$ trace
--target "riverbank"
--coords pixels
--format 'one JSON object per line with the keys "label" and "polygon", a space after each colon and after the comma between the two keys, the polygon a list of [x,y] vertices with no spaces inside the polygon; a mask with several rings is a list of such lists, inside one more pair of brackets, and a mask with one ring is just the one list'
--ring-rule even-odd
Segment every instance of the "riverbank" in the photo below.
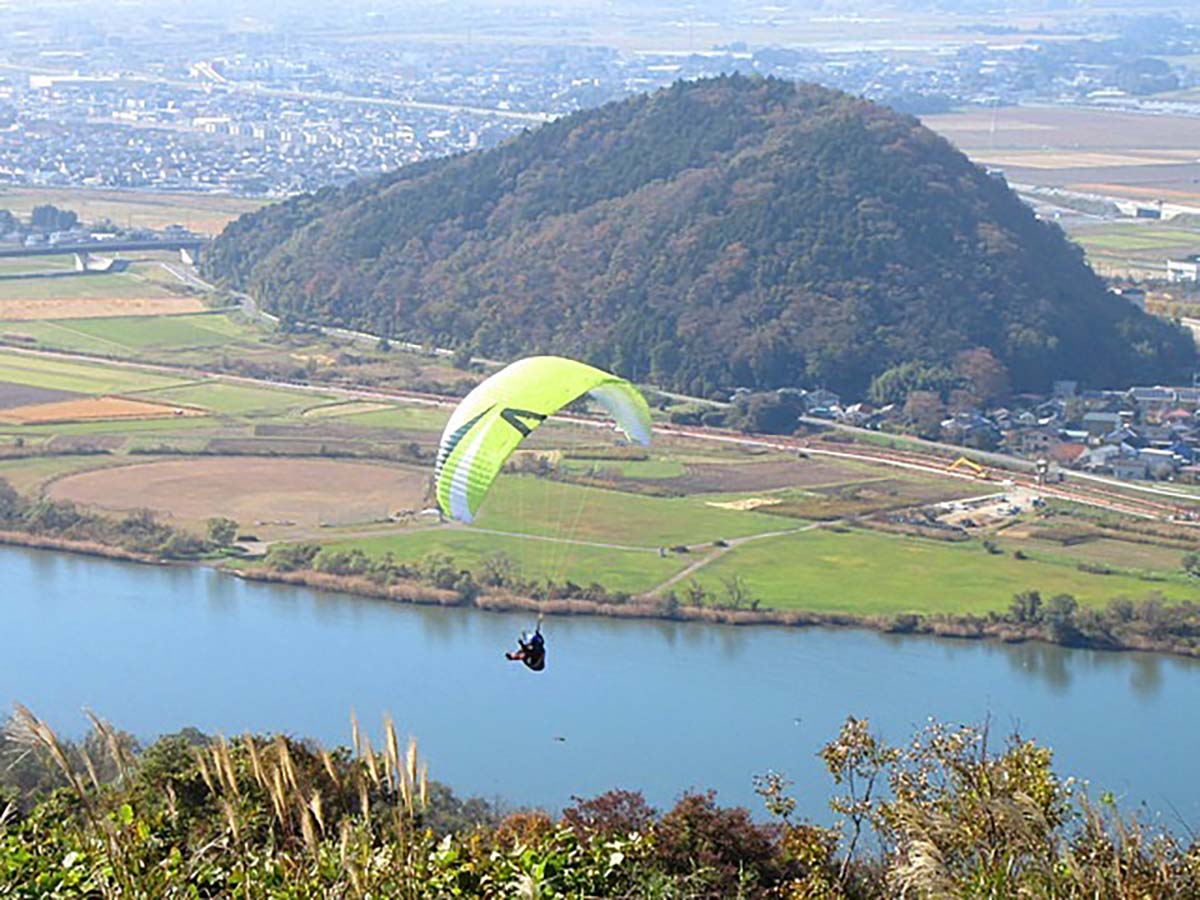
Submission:
{"label": "riverbank", "polygon": [[[993,640],[1008,643],[1039,642],[1076,649],[1162,653],[1200,659],[1200,603],[1167,603],[1154,598],[1112,601],[1106,609],[1052,608],[1061,596],[1044,603],[1035,591],[1017,595],[1009,612],[996,611],[985,616],[914,613],[886,616],[808,611],[700,606],[635,597],[619,602],[573,597],[535,598],[504,588],[462,590],[439,588],[410,578],[382,583],[364,576],[342,575],[306,569],[282,571],[265,567],[231,569],[207,560],[189,561],[249,581],[283,584],[418,605],[471,608],[485,611],[668,621],[741,626],[856,628],[888,633],[968,640]],[[148,565],[179,565],[179,561],[103,543],[9,530],[0,532],[0,544],[61,552]]]}
{"label": "riverbank", "polygon": [[[1013,644],[1034,641],[1076,649],[1155,652],[1200,659],[1200,605],[1188,602],[1167,605],[1150,597],[1139,603],[1114,601],[1104,610],[1066,608],[1060,597],[1044,603],[1034,591],[1014,597],[1014,605],[1029,621],[1014,620],[1015,611],[991,613],[989,617],[909,614],[893,616],[862,616],[846,613],[694,606],[635,598],[625,602],[605,602],[577,597],[538,599],[503,589],[487,589],[471,593],[437,588],[411,580],[383,584],[363,576],[338,575],[306,569],[285,572],[258,567],[227,571],[245,580],[295,585],[405,603],[470,608],[494,612],[524,612],[558,616],[587,616],[745,626],[857,628],[889,633],[969,640],[995,640]],[[1180,623],[1165,622],[1161,616],[1172,607],[1185,613]],[[1161,633],[1145,633],[1137,629],[1143,622]]]}
{"label": "riverbank", "polygon": [[158,565],[171,564],[169,561],[155,555],[135,552],[119,547],[94,541],[75,540],[46,535],[12,531],[0,531],[0,544],[55,551],[143,564]]}

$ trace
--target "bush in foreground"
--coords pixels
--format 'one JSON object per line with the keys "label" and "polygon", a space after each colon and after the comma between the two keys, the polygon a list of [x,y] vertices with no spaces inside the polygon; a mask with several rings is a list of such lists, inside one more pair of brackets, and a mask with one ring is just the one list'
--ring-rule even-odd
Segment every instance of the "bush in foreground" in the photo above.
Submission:
{"label": "bush in foreground", "polygon": [[872,734],[865,721],[851,719],[819,754],[834,781],[836,824],[826,829],[799,818],[784,777],[770,772],[755,781],[773,822],[755,822],[746,809],[720,807],[711,793],[688,793],[661,815],[638,794],[619,790],[573,804],[558,818],[530,809],[502,816],[492,803],[457,799],[447,787],[428,781],[414,741],[403,745],[386,721],[380,750],[353,723],[353,747],[331,751],[288,737],[211,738],[193,730],[165,737],[140,751],[131,739],[101,721],[82,743],[64,741],[20,706],[0,737],[0,895],[15,897],[460,897],[855,898],[878,897],[1192,897],[1200,895],[1200,850],[1118,814],[1110,800],[1096,806],[1051,768],[1051,751],[1014,736],[998,752],[989,749],[987,729],[932,724],[902,748],[887,745]]}

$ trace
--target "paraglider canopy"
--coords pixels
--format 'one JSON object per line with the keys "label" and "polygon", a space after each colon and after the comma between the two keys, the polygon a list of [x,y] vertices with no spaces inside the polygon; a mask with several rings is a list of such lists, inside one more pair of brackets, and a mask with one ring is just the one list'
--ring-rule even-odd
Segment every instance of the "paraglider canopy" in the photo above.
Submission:
{"label": "paraglider canopy", "polygon": [[514,362],[475,387],[456,408],[443,432],[438,453],[435,474],[437,501],[444,513],[459,521],[471,522],[506,459],[545,419],[584,394],[590,395],[612,415],[617,427],[631,439],[644,446],[650,444],[651,418],[645,399],[631,383],[605,371],[577,361],[555,356],[536,356]]}

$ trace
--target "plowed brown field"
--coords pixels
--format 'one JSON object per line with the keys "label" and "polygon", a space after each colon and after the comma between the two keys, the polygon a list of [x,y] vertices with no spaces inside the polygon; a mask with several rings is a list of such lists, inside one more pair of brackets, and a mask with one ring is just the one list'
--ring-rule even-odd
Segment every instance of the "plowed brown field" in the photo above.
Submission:
{"label": "plowed brown field", "polygon": [[0,411],[0,421],[22,425],[81,422],[86,421],[157,418],[206,415],[205,410],[113,396],[73,399],[17,407]]}
{"label": "plowed brown field", "polygon": [[66,476],[50,484],[49,496],[116,511],[149,508],[180,524],[199,523],[212,516],[228,516],[263,538],[323,524],[349,524],[368,521],[389,513],[421,506],[429,473],[420,469],[336,460],[247,457],[218,457],[159,461]]}

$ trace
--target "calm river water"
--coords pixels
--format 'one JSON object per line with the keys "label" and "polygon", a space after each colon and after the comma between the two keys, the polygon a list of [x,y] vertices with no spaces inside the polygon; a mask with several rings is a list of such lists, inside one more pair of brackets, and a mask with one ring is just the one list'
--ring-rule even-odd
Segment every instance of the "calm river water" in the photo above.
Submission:
{"label": "calm river water", "polygon": [[1200,827],[1200,663],[1167,657],[884,636],[860,631],[742,628],[579,618],[547,621],[548,668],[538,676],[502,659],[527,618],[460,610],[428,609],[293,588],[247,583],[208,570],[146,567],[0,546],[0,703],[22,702],[67,735],[83,734],[85,706],[144,739],[192,724],[209,732],[282,731],[348,744],[350,709],[372,730],[388,710],[402,731],[417,735],[433,775],[459,791],[554,808],[613,787],[640,789],[660,807],[691,786],[718,789],[720,801],[760,808],[750,786],[752,775],[774,768],[793,777],[803,813],[823,821],[830,785],[813,754],[848,714],[868,718],[885,737],[902,742],[931,715],[952,722],[990,721],[1000,735],[1015,728],[1054,747],[1059,772],[1089,777],[1094,791],[1113,790],[1128,809],[1141,802],[1173,823]]}

